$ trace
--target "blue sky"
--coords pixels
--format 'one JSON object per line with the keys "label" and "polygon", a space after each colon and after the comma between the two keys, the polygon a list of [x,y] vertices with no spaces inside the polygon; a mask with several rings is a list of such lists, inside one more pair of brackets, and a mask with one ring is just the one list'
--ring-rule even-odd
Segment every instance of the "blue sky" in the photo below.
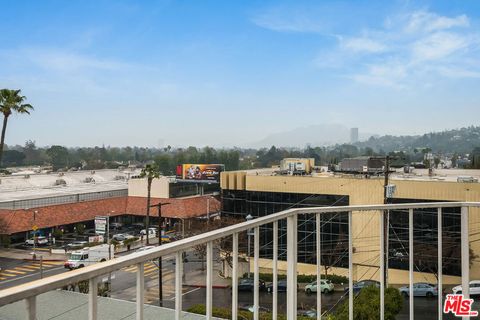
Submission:
{"label": "blue sky", "polygon": [[480,4],[477,0],[454,1],[352,1],[348,2],[304,1],[193,1],[1,1],[0,87],[20,88],[36,108],[31,117],[13,117],[9,123],[6,144],[23,144],[26,139],[36,140],[39,145],[62,144],[72,146],[98,145],[185,146],[191,145],[244,146],[259,140],[270,134],[307,126],[327,123],[359,127],[361,131],[383,134],[411,134],[480,124]]}

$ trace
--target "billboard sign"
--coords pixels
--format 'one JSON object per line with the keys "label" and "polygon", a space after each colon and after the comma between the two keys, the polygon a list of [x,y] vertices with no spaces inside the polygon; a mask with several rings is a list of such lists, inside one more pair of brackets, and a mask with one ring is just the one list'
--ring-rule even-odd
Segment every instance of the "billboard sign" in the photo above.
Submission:
{"label": "billboard sign", "polygon": [[206,180],[219,181],[220,177],[220,172],[224,171],[224,165],[220,164],[182,164],[180,172],[180,166],[177,167],[177,177],[181,172],[181,178],[187,180]]}
{"label": "billboard sign", "polygon": [[97,216],[96,218],[95,216],[95,232],[96,234],[100,234],[102,235],[106,233],[108,226],[108,217]]}

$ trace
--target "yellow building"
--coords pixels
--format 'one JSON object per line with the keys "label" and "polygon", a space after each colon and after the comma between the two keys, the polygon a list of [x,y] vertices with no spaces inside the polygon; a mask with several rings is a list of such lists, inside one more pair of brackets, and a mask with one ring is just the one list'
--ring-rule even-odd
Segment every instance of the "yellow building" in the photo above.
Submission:
{"label": "yellow building", "polygon": [[[229,195],[234,199],[236,195],[247,194],[259,194],[263,193],[272,196],[283,194],[324,195],[335,196],[344,203],[351,205],[357,205],[382,204],[384,200],[384,177],[365,178],[364,176],[338,175],[327,173],[314,174],[307,176],[299,176],[277,175],[271,170],[262,170],[223,172],[221,176],[221,186],[223,193],[224,212],[229,213]],[[463,201],[480,202],[480,183],[463,183],[458,177],[471,176],[475,178],[480,178],[480,170],[436,170],[433,175],[429,175],[427,170],[416,170],[412,173],[393,173],[389,182],[397,187],[393,198],[398,202],[412,202],[435,201],[441,202],[454,201]],[[365,279],[378,279],[378,270],[379,244],[375,239],[379,239],[379,221],[377,213],[359,212],[353,212],[353,238],[354,254],[353,258],[354,268],[354,281]],[[470,246],[475,255],[480,256],[480,208],[471,208],[469,218]],[[408,282],[408,270],[389,269],[389,284],[400,284]],[[471,279],[480,279],[480,257],[476,257],[472,260],[471,271]],[[434,274],[426,272],[417,272],[415,276],[415,281],[425,281],[436,282]],[[298,269],[300,274],[315,274],[315,266],[303,263],[299,263]],[[460,283],[459,278],[454,276],[444,276],[444,284]],[[265,272],[272,269],[268,259],[263,259],[261,265]],[[333,273],[346,274],[348,269],[340,268],[332,268]],[[249,215],[248,209],[241,208],[242,203],[237,203],[237,213],[243,210]],[[396,211],[396,215],[403,214]],[[286,265],[281,263],[280,268]]]}

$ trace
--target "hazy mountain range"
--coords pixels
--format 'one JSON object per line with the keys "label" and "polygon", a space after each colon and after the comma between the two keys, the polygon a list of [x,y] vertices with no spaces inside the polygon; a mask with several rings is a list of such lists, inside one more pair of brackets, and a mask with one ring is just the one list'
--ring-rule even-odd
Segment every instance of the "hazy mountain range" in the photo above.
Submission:
{"label": "hazy mountain range", "polygon": [[[270,134],[261,140],[249,144],[250,147],[258,148],[265,147],[269,147],[273,145],[281,147],[303,147],[308,144],[315,146],[326,146],[351,142],[350,141],[350,128],[340,124],[320,124],[297,128],[287,131]],[[360,128],[359,133],[359,140],[366,140],[373,136],[377,137],[378,135],[372,133],[362,132]]]}

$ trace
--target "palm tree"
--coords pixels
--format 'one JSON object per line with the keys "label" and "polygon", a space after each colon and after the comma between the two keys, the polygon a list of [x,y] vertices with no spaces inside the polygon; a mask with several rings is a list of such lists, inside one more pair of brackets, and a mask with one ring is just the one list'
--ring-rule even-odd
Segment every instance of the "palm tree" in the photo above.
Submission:
{"label": "palm tree", "polygon": [[153,179],[158,178],[159,178],[160,174],[158,166],[155,164],[147,164],[140,174],[140,177],[145,178],[146,176],[147,180],[147,198],[146,221],[146,243],[148,246],[149,242],[149,221],[150,209],[151,191],[151,187]]}
{"label": "palm tree", "polygon": [[4,116],[2,129],[0,143],[0,167],[2,163],[2,158],[6,131],[8,119],[10,115],[14,113],[25,114],[30,114],[30,111],[34,109],[30,104],[25,104],[26,97],[21,95],[21,90],[0,89],[0,111]]}

